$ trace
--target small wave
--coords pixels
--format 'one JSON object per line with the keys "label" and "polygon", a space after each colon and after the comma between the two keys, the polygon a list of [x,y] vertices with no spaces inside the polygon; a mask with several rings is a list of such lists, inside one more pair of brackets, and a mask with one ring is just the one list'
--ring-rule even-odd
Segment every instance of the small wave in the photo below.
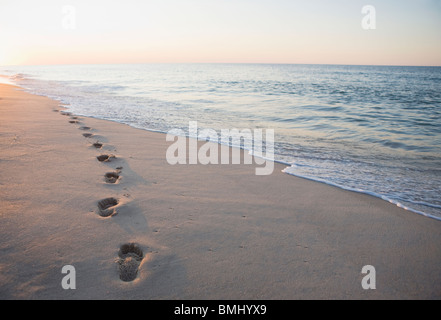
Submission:
{"label": "small wave", "polygon": [[399,142],[387,140],[381,140],[383,141],[378,141],[378,142],[387,147],[395,149],[400,149],[408,151],[431,152],[432,152],[432,148],[427,147],[423,147],[419,146],[411,145]]}
{"label": "small wave", "polygon": [[119,91],[123,90],[127,88],[126,86],[116,85],[85,85],[81,88],[86,91],[94,92],[109,91],[107,92],[115,91]]}
{"label": "small wave", "polygon": [[15,81],[13,82],[17,81],[21,81],[27,79],[31,77],[31,75],[26,74],[22,73],[19,73],[9,76],[10,80]]}
{"label": "small wave", "polygon": [[199,99],[195,100],[189,100],[188,102],[192,103],[203,104],[214,104],[214,101],[205,99]]}
{"label": "small wave", "polygon": [[441,205],[438,205],[426,202],[420,201],[413,201],[409,199],[408,200],[404,199],[400,199],[400,201],[407,202],[417,205],[426,206],[424,207],[429,207],[437,209],[441,209]]}
{"label": "small wave", "polygon": [[300,105],[298,106],[291,106],[290,109],[298,110],[305,109],[317,111],[330,112],[335,112],[344,110],[345,109],[341,106],[337,106],[321,105]]}

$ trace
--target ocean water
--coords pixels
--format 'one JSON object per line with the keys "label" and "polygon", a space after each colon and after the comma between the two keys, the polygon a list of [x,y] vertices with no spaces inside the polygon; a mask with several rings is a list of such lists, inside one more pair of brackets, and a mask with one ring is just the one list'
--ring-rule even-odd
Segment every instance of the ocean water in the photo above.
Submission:
{"label": "ocean water", "polygon": [[0,74],[7,75],[9,80],[34,93],[60,100],[76,114],[117,121],[142,129],[164,132],[174,128],[187,129],[189,121],[198,121],[199,128],[224,129],[262,128],[275,130],[275,159],[286,164],[285,173],[326,183],[350,190],[367,193],[394,203],[411,211],[441,220],[441,67],[399,67],[377,66],[209,64],[146,64],[142,65],[96,65],[0,67]]}

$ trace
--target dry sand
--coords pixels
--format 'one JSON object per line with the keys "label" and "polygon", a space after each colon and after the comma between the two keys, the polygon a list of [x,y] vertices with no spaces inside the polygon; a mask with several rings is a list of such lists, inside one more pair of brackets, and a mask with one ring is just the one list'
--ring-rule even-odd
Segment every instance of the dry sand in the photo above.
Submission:
{"label": "dry sand", "polygon": [[[269,176],[256,176],[251,165],[168,165],[165,157],[167,146],[165,135],[132,128],[123,124],[83,117],[76,119],[61,114],[58,102],[26,93],[14,86],[0,85],[0,299],[414,299],[441,298],[441,222],[409,212],[376,198],[293,177],[282,173],[283,166],[276,164],[274,173]],[[373,265],[377,271],[376,290],[363,290],[361,269],[366,265]],[[64,290],[60,284],[64,276],[61,272],[64,265],[74,265],[76,272],[76,290]],[[98,202],[110,198],[117,200],[117,215],[101,218]],[[117,167],[122,167],[117,183],[105,183],[105,173],[118,173]],[[114,212],[105,209],[115,201],[111,199],[100,203],[105,216]],[[116,155],[110,162],[99,162],[96,157],[103,154]],[[120,280],[120,270],[125,270],[124,277],[135,278],[131,283]],[[101,150],[92,145],[97,140],[103,144]],[[83,133],[92,133],[94,137],[84,138]]]}

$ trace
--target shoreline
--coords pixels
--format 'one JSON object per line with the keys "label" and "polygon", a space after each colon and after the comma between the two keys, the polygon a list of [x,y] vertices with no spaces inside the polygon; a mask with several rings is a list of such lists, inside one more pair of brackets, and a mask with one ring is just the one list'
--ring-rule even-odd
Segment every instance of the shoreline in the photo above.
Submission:
{"label": "shoreline", "polygon": [[[169,166],[165,160],[166,143],[164,134],[135,128],[125,124],[83,116],[61,116],[60,102],[27,93],[18,87],[0,85],[0,121],[0,142],[4,151],[0,157],[0,167],[4,175],[0,183],[1,197],[4,204],[0,213],[0,255],[0,299],[122,299],[340,299],[441,298],[441,275],[437,272],[441,255],[441,235],[438,221],[408,212],[384,200],[282,173],[283,165],[276,162],[274,173],[267,177],[255,177],[253,165]],[[136,243],[142,250],[142,258],[134,281],[122,282],[117,261],[124,244]],[[78,273],[78,290],[66,291],[61,288],[61,268],[67,264],[75,265]],[[366,291],[361,288],[361,269],[365,264],[377,267],[378,290]],[[111,217],[100,217],[99,201],[111,198],[118,200],[118,214]],[[116,172],[122,167],[116,184],[107,184],[102,177],[109,172]],[[95,159],[102,153],[115,154],[115,161],[101,163]],[[104,144],[100,150],[91,146],[95,139]],[[95,135],[88,139],[81,135],[88,132]],[[78,130],[87,126],[91,130]]]}
{"label": "shoreline", "polygon": [[[401,171],[385,170],[385,175],[388,179],[382,179],[375,173],[384,168],[387,163],[383,163],[374,159],[372,162],[381,166],[364,174],[354,174],[355,178],[345,179],[348,176],[344,173],[346,169],[341,161],[338,168],[333,170],[326,180],[322,180],[317,173],[312,172],[307,169],[292,169],[292,165],[285,161],[275,159],[274,162],[283,164],[287,168],[283,168],[283,172],[289,175],[308,180],[326,184],[332,186],[348,191],[365,194],[372,196],[393,204],[409,212],[431,218],[441,222],[441,207],[437,205],[437,196],[432,193],[436,190],[435,183],[431,191],[424,191],[423,187],[415,187],[411,192],[409,185],[418,185],[422,186],[421,181],[424,181],[421,176],[417,178],[416,176],[410,178],[408,183],[404,183],[408,177],[397,178]],[[100,119],[128,125],[136,129],[166,134],[165,129],[168,126],[162,126],[162,129],[147,128],[144,124],[139,125],[128,118],[122,120],[117,117],[111,117],[114,119],[107,119],[106,114],[102,114],[97,116],[85,115],[84,116],[96,119]],[[326,171],[326,164],[323,159],[317,163],[311,162],[303,163],[302,168],[318,165],[319,171]],[[56,95],[55,100],[62,102],[62,95]],[[360,171],[362,173],[364,168],[355,167],[355,172]],[[28,93],[35,94],[33,89],[24,89]],[[241,146],[234,146],[233,149],[238,148],[242,150],[248,150]],[[291,163],[297,163],[296,158],[291,158]],[[366,180],[371,181],[367,185],[362,182]],[[419,170],[424,168],[424,164],[420,164]],[[39,92],[46,92],[41,87]],[[418,201],[418,199],[428,199],[425,201]],[[75,102],[70,101],[74,105],[78,106]],[[40,96],[46,96],[43,94],[39,93]],[[70,105],[65,106],[70,109]],[[89,111],[84,113],[94,113]],[[317,154],[321,153],[319,149]],[[222,146],[221,142],[217,142]]]}
{"label": "shoreline", "polygon": [[[284,172],[293,165],[283,161],[274,159],[272,162],[285,166],[281,171],[286,174],[294,177],[319,183],[338,188],[345,191],[368,195],[392,204],[411,213],[426,217],[439,221],[441,221],[441,216],[439,216],[416,209],[411,208],[404,204],[399,200],[392,199],[387,196],[368,190],[361,190],[356,188],[348,187],[325,180],[299,175],[292,173]],[[131,124],[111,119],[105,119],[97,117],[84,115],[79,115],[88,118],[112,122],[118,124],[126,125],[137,130],[143,130],[149,132],[157,133],[166,135],[168,133],[160,130],[137,127]],[[10,83],[4,83],[7,85],[17,86],[22,90],[30,94],[48,98],[50,98],[42,94],[35,94],[24,88],[22,88],[17,85]],[[251,151],[241,146],[241,147],[226,145],[230,148],[239,149],[243,152],[251,152]],[[52,99],[59,102],[60,106],[69,110],[69,105],[63,104],[63,102],[58,100]],[[437,206],[429,203],[424,203],[423,206],[438,208]],[[185,135],[183,137],[197,140],[196,138]],[[223,143],[210,141],[219,145],[223,147]],[[255,156],[258,158],[269,160],[261,157]],[[411,203],[413,201],[407,201]]]}
{"label": "shoreline", "polygon": [[[410,208],[398,201],[372,191],[361,190],[341,185],[329,181],[313,178],[286,172],[284,171],[292,166],[292,165],[286,162],[279,160],[272,160],[252,155],[255,157],[265,160],[271,161],[275,164],[284,166],[284,168],[280,171],[290,176],[319,183],[338,188],[345,191],[367,195],[384,201],[392,204],[412,214],[416,214],[422,216],[436,220],[441,222],[441,217],[416,209]],[[136,127],[130,124],[109,119],[104,119],[92,116],[79,115],[83,117],[112,122],[125,125],[137,130],[141,130],[149,132],[162,134],[166,135],[168,133],[158,130]],[[243,147],[232,146],[226,145],[231,149],[240,149],[241,152],[251,152]],[[64,105],[60,100],[59,105],[69,110],[68,105]],[[225,145],[218,142],[209,141],[218,145],[220,147]],[[437,208],[437,206],[427,203],[426,206]],[[195,139],[194,137],[184,136],[187,139]],[[198,142],[204,142],[206,141],[198,140]],[[41,95],[43,97],[47,96]]]}

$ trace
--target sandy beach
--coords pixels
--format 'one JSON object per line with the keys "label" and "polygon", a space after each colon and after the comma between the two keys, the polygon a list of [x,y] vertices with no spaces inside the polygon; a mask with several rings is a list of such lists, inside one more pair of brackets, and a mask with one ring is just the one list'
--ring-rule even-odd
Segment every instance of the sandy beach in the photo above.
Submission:
{"label": "sandy beach", "polygon": [[[135,129],[123,124],[68,114],[58,101],[26,93],[18,87],[0,84],[0,299],[298,299],[441,299],[441,222],[402,209],[383,200],[283,174],[285,166],[276,163],[274,173],[268,176],[255,176],[255,165],[168,165],[165,154],[169,145],[164,134]],[[66,265],[74,266],[76,271],[76,290],[63,290],[61,269]],[[361,283],[363,278],[362,269],[366,264],[376,268],[376,290],[363,290]],[[96,158],[102,155],[112,156],[102,163]]]}

